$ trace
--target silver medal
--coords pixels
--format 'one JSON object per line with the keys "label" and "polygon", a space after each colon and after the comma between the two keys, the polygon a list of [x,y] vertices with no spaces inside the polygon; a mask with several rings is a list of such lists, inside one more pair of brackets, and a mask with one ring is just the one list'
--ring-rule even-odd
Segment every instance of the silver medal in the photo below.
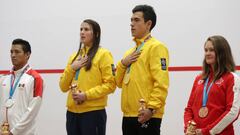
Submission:
{"label": "silver medal", "polygon": [[12,99],[7,99],[5,103],[5,107],[10,108],[13,106],[14,102],[14,100]]}

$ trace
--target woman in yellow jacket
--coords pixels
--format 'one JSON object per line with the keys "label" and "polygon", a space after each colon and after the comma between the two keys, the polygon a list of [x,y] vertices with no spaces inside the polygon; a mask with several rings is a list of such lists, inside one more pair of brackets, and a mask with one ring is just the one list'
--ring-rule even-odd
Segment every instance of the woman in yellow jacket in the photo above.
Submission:
{"label": "woman in yellow jacket", "polygon": [[87,19],[82,22],[80,30],[80,36],[81,40],[79,50],[71,56],[65,69],[61,76],[59,84],[62,92],[68,92],[67,107],[67,112],[66,116],[67,120],[66,124],[67,134],[70,135],[105,135],[106,123],[106,114],[105,107],[107,104],[107,95],[115,90],[114,71],[113,59],[111,53],[107,50],[99,47],[101,32],[99,24],[93,20]]}

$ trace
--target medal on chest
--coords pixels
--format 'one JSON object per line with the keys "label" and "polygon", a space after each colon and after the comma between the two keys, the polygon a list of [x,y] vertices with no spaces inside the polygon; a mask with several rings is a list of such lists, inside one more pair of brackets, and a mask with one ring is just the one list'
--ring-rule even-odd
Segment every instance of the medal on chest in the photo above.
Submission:
{"label": "medal on chest", "polygon": [[7,108],[11,108],[14,104],[15,103],[14,100],[9,98],[9,100],[8,98],[5,102],[5,107]]}
{"label": "medal on chest", "polygon": [[207,117],[208,113],[208,108],[206,107],[201,107],[199,110],[199,117],[203,118]]}
{"label": "medal on chest", "polygon": [[203,95],[202,102],[202,106],[199,110],[198,114],[200,118],[204,118],[208,116],[209,109],[208,109],[206,104],[207,104],[208,97],[209,91],[210,91],[213,84],[213,81],[211,82],[209,86],[207,86],[209,81],[209,77],[208,77],[205,82],[204,84]]}

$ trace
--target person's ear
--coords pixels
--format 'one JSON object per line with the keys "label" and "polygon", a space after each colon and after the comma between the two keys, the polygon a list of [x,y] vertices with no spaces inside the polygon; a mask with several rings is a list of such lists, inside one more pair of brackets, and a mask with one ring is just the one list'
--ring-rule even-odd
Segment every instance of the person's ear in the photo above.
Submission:
{"label": "person's ear", "polygon": [[152,25],[152,21],[150,20],[149,19],[146,23],[149,30],[150,30],[150,29]]}
{"label": "person's ear", "polygon": [[27,59],[29,59],[31,54],[32,53],[28,52],[26,54]]}

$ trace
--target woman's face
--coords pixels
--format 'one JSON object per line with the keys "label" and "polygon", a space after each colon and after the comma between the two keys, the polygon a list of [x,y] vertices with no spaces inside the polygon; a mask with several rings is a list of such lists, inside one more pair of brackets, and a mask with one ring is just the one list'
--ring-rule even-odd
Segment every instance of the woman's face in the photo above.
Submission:
{"label": "woman's face", "polygon": [[207,41],[204,48],[205,52],[205,59],[206,63],[212,66],[213,67],[216,62],[216,57],[214,49],[214,47],[211,41]]}
{"label": "woman's face", "polygon": [[91,47],[93,42],[93,31],[91,25],[87,24],[89,23],[84,22],[81,24],[80,31],[80,38],[82,43],[86,46],[87,46]]}

